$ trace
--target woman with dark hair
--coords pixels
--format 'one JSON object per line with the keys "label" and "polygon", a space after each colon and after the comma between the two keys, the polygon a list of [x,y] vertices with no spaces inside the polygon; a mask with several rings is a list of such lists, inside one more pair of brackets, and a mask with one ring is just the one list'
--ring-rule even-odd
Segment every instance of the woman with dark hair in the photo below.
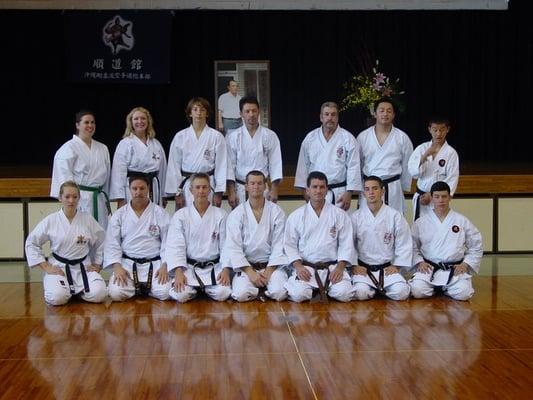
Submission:
{"label": "woman with dark hair", "polygon": [[59,187],[66,181],[71,180],[77,183],[81,192],[79,203],[79,210],[91,213],[105,230],[110,212],[109,201],[107,194],[109,185],[110,169],[110,158],[107,146],[93,139],[95,128],[95,116],[91,111],[83,110],[76,114],[76,127],[77,131],[73,138],[61,146],[54,156],[50,196],[59,199]]}

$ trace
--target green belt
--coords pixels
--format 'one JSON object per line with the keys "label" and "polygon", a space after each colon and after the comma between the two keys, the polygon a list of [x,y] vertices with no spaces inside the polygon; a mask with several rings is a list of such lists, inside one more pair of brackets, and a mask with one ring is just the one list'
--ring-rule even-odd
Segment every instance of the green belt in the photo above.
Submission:
{"label": "green belt", "polygon": [[107,210],[110,215],[111,211],[110,203],[108,195],[104,190],[103,192],[103,186],[96,187],[92,187],[83,185],[78,185],[80,190],[85,191],[92,192],[93,208],[93,216],[98,222],[98,196],[101,192],[105,197],[105,203]]}

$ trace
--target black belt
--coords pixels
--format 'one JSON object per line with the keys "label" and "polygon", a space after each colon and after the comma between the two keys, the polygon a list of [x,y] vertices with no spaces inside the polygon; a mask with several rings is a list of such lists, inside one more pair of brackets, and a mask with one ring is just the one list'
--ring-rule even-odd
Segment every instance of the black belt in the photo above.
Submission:
{"label": "black belt", "polygon": [[449,269],[449,274],[446,285],[448,285],[451,281],[454,275],[455,271],[455,265],[460,264],[462,263],[464,259],[462,259],[458,261],[448,262],[444,262],[436,263],[430,260],[424,258],[424,261],[428,264],[430,264],[433,268],[432,274],[431,275],[430,282],[432,282],[434,278],[434,275],[437,270],[441,270],[448,271]]}
{"label": "black belt", "polygon": [[155,178],[158,188],[158,192],[161,198],[161,187],[160,182],[158,177],[159,171],[149,172],[143,172],[139,171],[127,170],[127,178],[134,177],[144,177],[148,178],[150,182],[149,189],[149,196],[152,202],[159,204],[161,199],[154,199],[153,181]]}
{"label": "black belt", "polygon": [[194,259],[188,258],[186,259],[187,263],[193,266],[192,271],[200,286],[201,290],[205,291],[205,285],[196,272],[194,268],[200,268],[205,269],[203,268],[213,267],[211,271],[211,285],[216,285],[215,269],[214,267],[219,261],[219,257],[215,258],[216,259],[201,262]]}
{"label": "black belt", "polygon": [[[388,205],[389,197],[389,184],[398,180],[401,178],[401,175],[395,175],[395,176],[385,179],[381,178],[385,188],[385,196],[384,201],[386,205]],[[367,179],[368,177],[369,176],[363,175],[363,179]]]}
{"label": "black belt", "polygon": [[415,213],[414,220],[416,221],[420,216],[420,197],[426,193],[417,187],[416,189],[416,193],[419,194],[415,203]]}
{"label": "black belt", "polygon": [[58,261],[65,264],[65,271],[67,280],[69,285],[70,293],[75,295],[75,289],[74,284],[71,273],[70,266],[78,264],[80,265],[80,271],[81,271],[84,288],[85,293],[91,292],[90,291],[87,274],[83,261],[86,259],[87,255],[81,258],[77,259],[67,259],[60,256],[55,253],[52,253],[53,257]]}
{"label": "black belt", "polygon": [[[312,263],[302,259],[301,261],[304,266],[309,266],[314,269],[314,275],[317,282],[319,295],[312,299],[313,302],[320,301],[326,303],[328,302],[327,294],[327,290],[330,282],[329,278],[330,272],[328,266],[332,265],[337,263],[337,261],[329,261],[314,263]],[[317,270],[322,270],[325,269],[328,271],[327,273],[325,282],[323,283]]]}
{"label": "black belt", "polygon": [[[370,265],[359,259],[358,260],[358,265],[365,267],[367,270],[367,274],[376,287],[378,291],[382,294],[385,292],[384,287],[384,269],[392,265],[390,262],[378,265]],[[379,277],[380,278],[376,279],[372,272],[379,272]]]}
{"label": "black belt", "polygon": [[335,199],[335,195],[333,189],[334,189],[347,186],[347,182],[345,179],[345,181],[328,185],[328,190],[331,191],[332,195],[332,204],[336,205]]}
{"label": "black belt", "polygon": [[183,177],[183,179],[179,187],[182,190],[186,182],[193,174],[198,173],[204,173],[208,175],[209,176],[213,176],[215,171],[214,169],[206,172],[192,172],[181,170],[181,174]]}
{"label": "black belt", "polygon": [[[122,256],[124,258],[133,261],[133,265],[132,267],[135,290],[135,295],[148,295],[151,290],[153,271],[153,262],[161,259],[160,255],[150,258],[137,258],[131,257],[123,253]],[[146,264],[150,263],[147,281],[146,283],[139,282],[137,268],[137,264]]]}

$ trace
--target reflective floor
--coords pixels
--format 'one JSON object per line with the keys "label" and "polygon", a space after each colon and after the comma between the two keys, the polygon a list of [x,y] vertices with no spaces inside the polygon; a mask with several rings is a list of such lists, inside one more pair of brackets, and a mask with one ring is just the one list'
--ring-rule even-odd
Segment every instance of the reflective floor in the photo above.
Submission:
{"label": "reflective floor", "polygon": [[39,273],[24,273],[22,263],[0,266],[0,329],[0,399],[90,399],[164,399],[168,398],[219,399],[530,399],[533,387],[533,256],[486,256],[480,276],[474,279],[476,294],[470,302],[458,302],[443,297],[394,303],[380,298],[369,302],[297,304],[287,302],[215,303],[201,298],[184,305],[147,299],[97,305],[74,301],[64,308],[44,305]]}

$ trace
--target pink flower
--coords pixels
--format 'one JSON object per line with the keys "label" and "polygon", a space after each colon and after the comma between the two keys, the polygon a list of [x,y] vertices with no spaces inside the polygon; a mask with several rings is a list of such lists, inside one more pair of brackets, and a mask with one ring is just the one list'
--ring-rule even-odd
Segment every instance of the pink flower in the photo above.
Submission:
{"label": "pink flower", "polygon": [[374,83],[378,85],[385,82],[386,76],[382,73],[377,73],[374,78]]}

